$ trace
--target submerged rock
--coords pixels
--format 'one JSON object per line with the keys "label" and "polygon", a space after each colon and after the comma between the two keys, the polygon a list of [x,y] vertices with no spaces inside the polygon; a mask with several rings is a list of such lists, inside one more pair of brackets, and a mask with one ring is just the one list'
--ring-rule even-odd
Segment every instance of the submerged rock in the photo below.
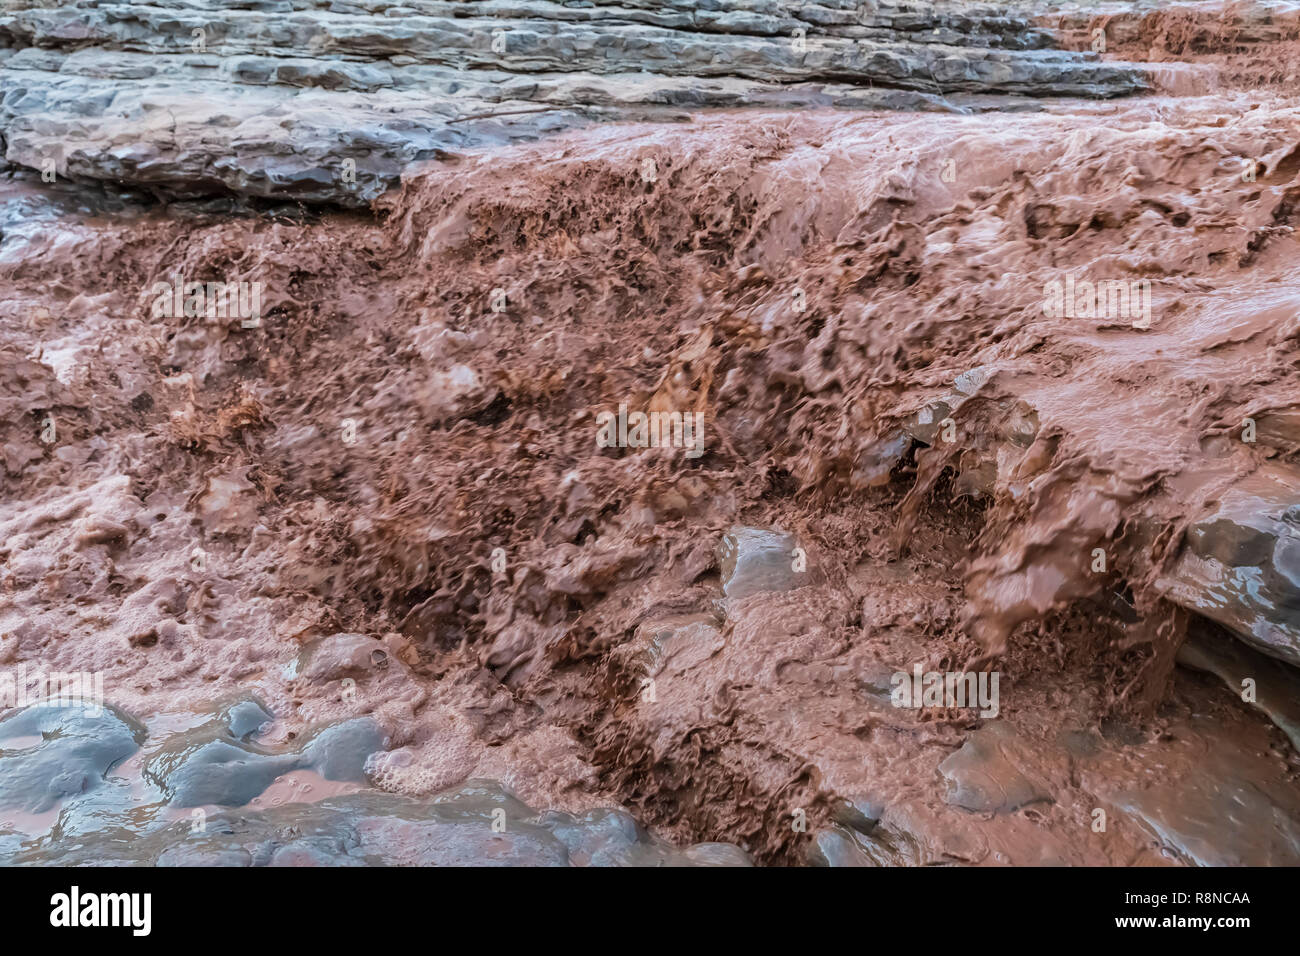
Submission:
{"label": "submerged rock", "polygon": [[631,866],[749,866],[747,855],[728,844],[704,844],[678,849],[650,835],[621,810],[600,810],[577,816],[554,812],[537,813],[492,781],[475,781],[447,793],[420,800],[372,791],[332,798],[315,804],[294,804],[262,811],[209,815],[198,828],[188,821],[150,824],[127,844],[119,838],[131,825],[124,814],[104,827],[102,833],[69,843],[49,837],[14,851],[8,861],[19,864],[64,865],[122,863],[167,866]]}
{"label": "submerged rock", "polygon": [[1200,866],[1252,866],[1295,865],[1300,859],[1300,801],[1293,785],[1281,783],[1267,754],[1244,751],[1236,742],[1223,736],[1218,725],[1208,718],[1199,718],[1174,732],[1178,745],[1194,753],[1195,773],[1164,774],[1159,764],[1151,768],[1151,785],[1145,788],[1129,787],[1108,794],[1109,801],[1141,824],[1181,860]]}
{"label": "submerged rock", "polygon": [[879,823],[884,811],[884,802],[880,799],[868,797],[843,798],[837,805],[831,817],[837,823],[865,834],[872,832]]}
{"label": "submerged rock", "polygon": [[1300,667],[1300,479],[1289,469],[1266,467],[1224,490],[1212,512],[1194,521],[1187,531],[1185,549],[1170,573],[1159,583],[1167,598],[1222,625],[1259,651]]}
{"label": "submerged rock", "polygon": [[795,536],[781,531],[737,526],[727,533],[718,546],[717,553],[724,594],[727,598],[738,599],[763,591],[788,591],[808,584],[807,558]]}
{"label": "submerged rock", "polygon": [[972,733],[960,749],[945,759],[938,767],[946,782],[945,802],[966,810],[984,813],[1009,813],[1029,804],[1051,800],[1051,794],[1043,784],[1021,770],[1015,760],[1016,732],[1006,721],[994,721]]}
{"label": "submerged rock", "polygon": [[711,618],[704,615],[685,615],[645,623],[639,627],[636,638],[619,649],[619,657],[631,670],[647,678],[653,678],[665,671],[670,672],[685,670],[706,659],[718,650],[724,642],[724,638]]}
{"label": "submerged rock", "polygon": [[143,772],[145,779],[159,788],[172,806],[189,807],[208,805],[242,807],[261,794],[279,777],[294,770],[312,770],[329,780],[365,782],[365,762],[371,754],[383,749],[384,735],[370,718],[357,718],[323,728],[305,740],[297,751],[274,752],[234,737],[225,719],[218,719],[169,739],[146,763]]}
{"label": "submerged rock", "polygon": [[224,718],[230,734],[237,739],[243,740],[248,737],[258,735],[265,726],[273,720],[273,715],[261,702],[254,699],[246,699],[237,702],[224,711]]}
{"label": "submerged rock", "polygon": [[[1234,696],[1264,712],[1274,724],[1286,734],[1296,751],[1300,754],[1300,675],[1288,666],[1255,651],[1222,633],[1211,633],[1206,629],[1193,631],[1179,648],[1177,662],[1185,666],[1210,673],[1221,679]],[[1246,680],[1251,682],[1248,694]]]}
{"label": "submerged rock", "polygon": [[868,835],[847,824],[837,822],[815,833],[806,861],[814,866],[822,866],[835,868],[905,866],[923,865],[929,862],[919,848],[906,838],[882,830]]}
{"label": "submerged rock", "polygon": [[[0,864],[83,865],[358,866],[362,865],[615,866],[749,866],[748,856],[733,845],[712,842],[678,849],[646,832],[626,811],[615,808],[575,814],[531,809],[494,781],[472,781],[452,791],[418,799],[368,790],[311,803],[291,803],[265,810],[246,807],[281,774],[307,769],[328,780],[364,782],[366,759],[385,744],[382,734],[370,718],[358,718],[328,726],[305,739],[297,750],[276,752],[247,742],[272,716],[258,701],[246,698],[229,703],[198,728],[173,735],[144,763],[140,778],[108,774],[146,741],[146,729],[113,707],[96,714],[65,707],[33,706],[0,721],[0,809],[39,814],[58,808],[57,820],[40,835],[27,835],[0,823]],[[174,809],[210,805],[244,808],[233,814],[195,811],[179,819]]]}
{"label": "submerged rock", "polygon": [[42,704],[31,706],[0,720],[0,809],[14,809],[37,814],[49,811],[65,798],[82,795],[105,785],[107,772],[138,750],[145,738],[144,727],[110,705],[99,709]]}
{"label": "submerged rock", "polygon": [[295,660],[289,665],[285,676],[290,679],[299,678],[316,683],[321,683],[363,673],[369,670],[387,666],[389,662],[389,653],[380,643],[367,635],[351,633],[339,633],[317,639],[306,644]]}
{"label": "submerged rock", "polygon": [[704,843],[675,850],[649,836],[625,810],[601,810],[575,815],[553,812],[542,815],[539,822],[563,842],[572,864],[588,866],[657,866],[666,865],[749,866],[750,862],[746,854],[734,845],[722,843]]}

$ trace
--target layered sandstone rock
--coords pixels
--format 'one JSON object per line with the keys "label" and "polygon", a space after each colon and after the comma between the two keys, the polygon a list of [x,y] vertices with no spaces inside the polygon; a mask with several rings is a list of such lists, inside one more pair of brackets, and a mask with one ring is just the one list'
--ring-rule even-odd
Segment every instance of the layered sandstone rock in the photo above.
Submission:
{"label": "layered sandstone rock", "polygon": [[474,147],[496,145],[599,119],[653,114],[681,119],[680,110],[734,106],[839,106],[865,108],[951,108],[945,97],[962,92],[1111,97],[1143,89],[1143,75],[1131,64],[1101,62],[1094,54],[1053,50],[1051,37],[1024,16],[1009,16],[994,7],[861,3],[839,0],[793,7],[768,0],[726,0],[711,4],[646,2],[566,4],[539,0],[469,2],[327,3],[317,0],[167,0],[149,5],[83,1],[52,6],[18,1],[0,12],[0,129],[8,162],[70,177],[138,185],[171,197],[226,193],[362,206],[394,184],[406,165]]}

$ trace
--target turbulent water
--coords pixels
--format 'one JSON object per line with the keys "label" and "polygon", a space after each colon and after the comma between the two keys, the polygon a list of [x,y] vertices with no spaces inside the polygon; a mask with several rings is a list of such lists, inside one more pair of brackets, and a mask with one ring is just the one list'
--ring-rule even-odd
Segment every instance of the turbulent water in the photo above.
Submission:
{"label": "turbulent water", "polygon": [[[1279,5],[1249,36],[1221,7],[1197,3],[1178,11],[1108,13],[1112,60],[1152,63],[1148,90],[1113,100],[992,96],[924,112],[816,108],[696,110],[686,122],[609,122],[407,165],[399,185],[363,210],[144,197],[15,167],[0,190],[0,589],[0,667],[5,675],[90,674],[102,680],[105,708],[12,706],[0,716],[0,853],[7,862],[995,865],[1300,864],[1300,241],[1300,103],[1296,103],[1297,13]],[[1053,12],[1038,21],[1066,47],[1084,48],[1097,24]],[[954,675],[971,699],[928,695],[925,674]],[[206,283],[231,284],[219,315]]]}

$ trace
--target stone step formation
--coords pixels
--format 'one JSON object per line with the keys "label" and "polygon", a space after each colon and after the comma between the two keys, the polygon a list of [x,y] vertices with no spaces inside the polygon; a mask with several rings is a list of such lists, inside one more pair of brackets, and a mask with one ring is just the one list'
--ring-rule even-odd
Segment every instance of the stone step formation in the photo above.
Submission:
{"label": "stone step formation", "polygon": [[565,4],[540,0],[408,3],[204,0],[133,4],[86,1],[71,4],[8,3],[0,14],[0,126],[6,162],[68,177],[137,186],[165,199],[227,194],[362,207],[393,186],[409,163],[532,137],[597,120],[670,115],[703,108],[833,106],[873,109],[954,109],[953,96],[976,94],[1107,98],[1141,91],[1149,85],[1142,67],[1060,48],[1031,18],[991,6],[834,2],[798,5],[750,0]]}

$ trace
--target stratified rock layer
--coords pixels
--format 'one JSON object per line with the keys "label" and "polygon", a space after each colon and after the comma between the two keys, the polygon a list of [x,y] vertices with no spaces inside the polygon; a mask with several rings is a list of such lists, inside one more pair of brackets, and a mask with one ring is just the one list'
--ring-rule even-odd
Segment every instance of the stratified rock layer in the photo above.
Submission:
{"label": "stratified rock layer", "polygon": [[724,0],[699,10],[694,2],[566,5],[545,0],[466,2],[353,3],[190,0],[136,4],[85,1],[48,8],[13,2],[0,18],[0,121],[7,161],[72,177],[134,184],[166,195],[193,196],[219,192],[364,206],[394,184],[405,165],[473,147],[507,143],[604,117],[721,106],[839,106],[882,108],[946,108],[946,93],[982,93],[1106,97],[1128,94],[1145,86],[1136,66],[1102,62],[1093,54],[1051,49],[1051,37],[1025,17],[1006,15],[994,7],[828,2],[792,8],[767,0]]}

